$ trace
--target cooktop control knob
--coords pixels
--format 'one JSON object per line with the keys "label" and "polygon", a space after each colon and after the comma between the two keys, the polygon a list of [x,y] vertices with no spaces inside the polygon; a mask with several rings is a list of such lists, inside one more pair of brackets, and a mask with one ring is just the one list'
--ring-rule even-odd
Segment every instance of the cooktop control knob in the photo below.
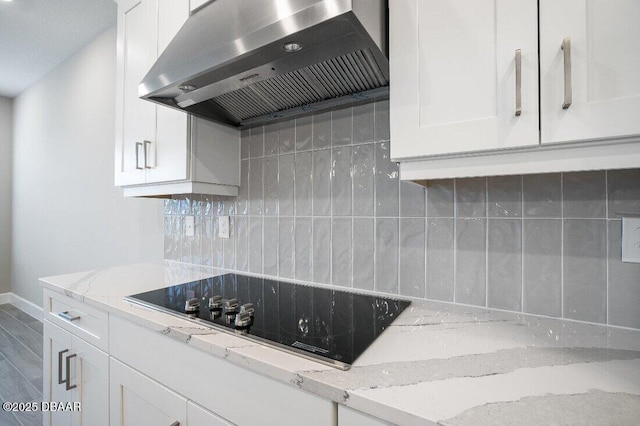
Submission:
{"label": "cooktop control knob", "polygon": [[209,309],[212,310],[221,310],[223,306],[223,301],[222,296],[218,295],[209,298],[209,303],[208,301]]}
{"label": "cooktop control knob", "polygon": [[245,328],[250,326],[252,322],[252,317],[250,313],[246,312],[241,312],[235,316],[235,326],[238,328]]}
{"label": "cooktop control knob", "polygon": [[254,317],[254,311],[255,311],[254,307],[252,303],[246,303],[240,306],[240,313],[246,313],[250,314],[250,316]]}
{"label": "cooktop control knob", "polygon": [[225,301],[224,306],[225,313],[229,315],[230,314],[232,315],[237,313],[239,304],[237,299],[236,298],[232,298]]}
{"label": "cooktop control knob", "polygon": [[185,312],[188,313],[194,313],[198,311],[199,309],[199,300],[196,298],[190,298],[192,299],[188,299],[185,303]]}

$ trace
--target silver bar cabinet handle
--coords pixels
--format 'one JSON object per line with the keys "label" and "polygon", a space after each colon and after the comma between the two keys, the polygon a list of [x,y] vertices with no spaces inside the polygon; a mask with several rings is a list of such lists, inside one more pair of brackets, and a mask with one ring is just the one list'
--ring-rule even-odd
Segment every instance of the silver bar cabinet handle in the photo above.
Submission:
{"label": "silver bar cabinet handle", "polygon": [[562,47],[564,59],[564,101],[562,107],[563,109],[567,109],[571,106],[572,102],[572,90],[571,67],[571,41],[570,37],[567,37],[563,40]]}
{"label": "silver bar cabinet handle", "polygon": [[80,319],[82,317],[79,315],[72,315],[68,312],[70,311],[64,311],[59,313],[58,312],[58,316],[70,322],[72,322]]}
{"label": "silver bar cabinet handle", "polygon": [[522,75],[521,56],[521,49],[517,49],[515,52],[515,69],[516,73],[515,78],[516,89],[515,104],[515,116],[520,116],[522,112],[522,83],[521,79]]}
{"label": "silver bar cabinet handle", "polygon": [[142,170],[144,168],[139,166],[139,151],[143,144],[140,142],[136,142],[135,156],[136,162],[136,169]]}
{"label": "silver bar cabinet handle", "polygon": [[71,359],[76,357],[77,354],[72,354],[67,356],[65,360],[66,362],[66,390],[68,391],[77,387],[74,383],[74,385],[70,385],[70,365]]}
{"label": "silver bar cabinet handle", "polygon": [[62,377],[63,361],[62,363],[63,354],[67,352],[68,352],[68,348],[67,350],[63,350],[58,352],[58,384],[62,384],[66,382]]}
{"label": "silver bar cabinet handle", "polygon": [[144,167],[145,169],[149,169],[151,168],[148,164],[148,151],[147,146],[151,145],[151,141],[144,140]]}

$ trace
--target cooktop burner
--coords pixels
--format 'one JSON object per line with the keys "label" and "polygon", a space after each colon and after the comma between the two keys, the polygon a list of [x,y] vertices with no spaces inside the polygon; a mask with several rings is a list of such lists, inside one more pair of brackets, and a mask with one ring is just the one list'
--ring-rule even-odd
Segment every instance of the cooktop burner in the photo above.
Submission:
{"label": "cooktop burner", "polygon": [[227,274],[125,297],[129,301],[157,309],[254,340],[288,350],[346,370],[400,314],[409,305],[410,301],[362,294],[235,274]]}

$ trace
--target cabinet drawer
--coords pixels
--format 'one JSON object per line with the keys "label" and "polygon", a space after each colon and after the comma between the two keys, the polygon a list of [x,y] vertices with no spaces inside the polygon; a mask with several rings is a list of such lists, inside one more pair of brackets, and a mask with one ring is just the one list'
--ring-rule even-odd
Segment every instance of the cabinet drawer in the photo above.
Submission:
{"label": "cabinet drawer", "polygon": [[44,289],[43,293],[44,301],[44,318],[102,350],[108,353],[108,314],[59,293]]}

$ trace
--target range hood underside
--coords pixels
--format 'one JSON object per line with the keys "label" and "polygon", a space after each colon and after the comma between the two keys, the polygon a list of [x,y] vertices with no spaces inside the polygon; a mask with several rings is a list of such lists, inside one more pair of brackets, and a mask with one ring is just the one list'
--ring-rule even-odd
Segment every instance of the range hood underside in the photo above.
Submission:
{"label": "range hood underside", "polygon": [[[184,79],[144,97],[152,101],[183,110],[197,116],[236,127],[245,128],[338,108],[342,106],[360,104],[388,98],[388,83],[389,79],[388,60],[352,13],[348,13],[304,30],[245,54],[229,63],[219,65],[188,79]],[[300,52],[288,53],[282,49],[283,43],[290,41],[301,43],[304,47]],[[184,85],[190,85],[197,88],[185,93],[177,88]],[[265,58],[271,58],[269,62],[265,63]]]}

